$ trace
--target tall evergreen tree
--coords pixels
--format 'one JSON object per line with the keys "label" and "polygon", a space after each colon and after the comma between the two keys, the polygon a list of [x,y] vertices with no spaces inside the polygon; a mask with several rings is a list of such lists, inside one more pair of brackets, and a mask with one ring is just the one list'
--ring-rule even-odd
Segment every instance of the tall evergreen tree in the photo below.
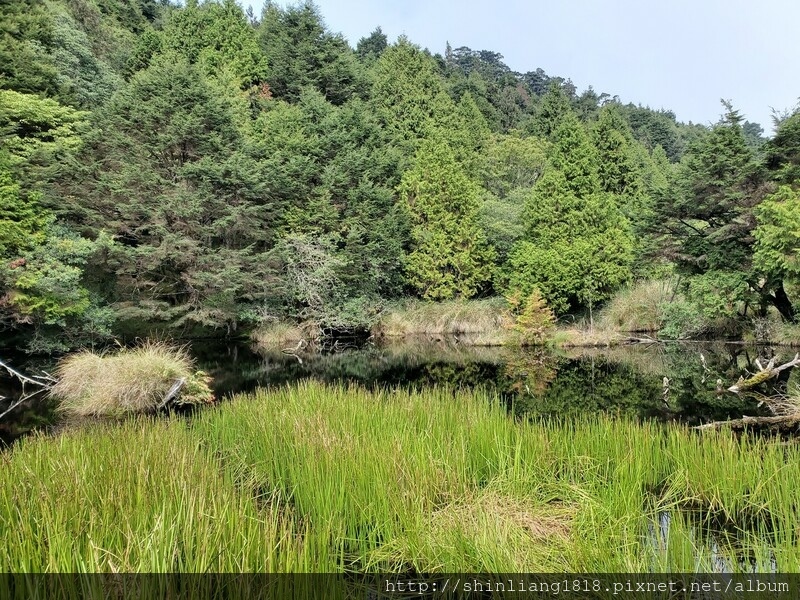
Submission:
{"label": "tall evergreen tree", "polygon": [[553,143],[549,152],[549,166],[529,196],[524,216],[527,233],[513,250],[505,271],[506,288],[509,293],[518,292],[527,297],[536,288],[556,312],[563,312],[579,306],[591,306],[608,298],[615,289],[629,278],[632,255],[632,241],[628,223],[622,214],[614,196],[601,190],[595,153],[588,136],[573,113],[568,112],[553,136]]}
{"label": "tall evergreen tree", "polygon": [[415,166],[404,174],[400,188],[401,198],[407,204],[411,217],[411,251],[406,260],[407,280],[423,298],[439,300],[457,296],[467,298],[476,294],[488,281],[491,275],[492,253],[483,236],[478,223],[479,189],[463,171],[449,146],[442,141],[426,140],[415,157]]}
{"label": "tall evergreen tree", "polygon": [[266,80],[275,96],[291,102],[297,101],[304,86],[311,86],[320,91],[329,102],[339,105],[356,96],[363,96],[367,88],[364,76],[355,54],[341,35],[332,34],[327,31],[322,18],[314,4],[310,2],[282,9],[270,0],[266,3],[258,33],[262,50],[267,59],[268,67]]}

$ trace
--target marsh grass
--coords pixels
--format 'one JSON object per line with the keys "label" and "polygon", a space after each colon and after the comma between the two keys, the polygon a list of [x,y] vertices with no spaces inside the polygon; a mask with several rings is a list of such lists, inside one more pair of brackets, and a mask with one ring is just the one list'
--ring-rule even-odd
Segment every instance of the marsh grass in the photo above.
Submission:
{"label": "marsh grass", "polygon": [[58,381],[51,391],[51,395],[59,401],[58,411],[74,417],[101,416],[118,416],[129,413],[151,412],[164,402],[165,397],[177,380],[182,378],[186,380],[179,399],[181,404],[198,404],[213,401],[205,372],[194,370],[193,362],[186,349],[159,342],[147,342],[134,348],[123,349],[114,354],[100,354],[90,351],[83,351],[66,357],[59,362],[55,374]]}
{"label": "marsh grass", "polygon": [[330,566],[325,556],[310,556],[303,547],[301,533],[286,515],[269,506],[258,508],[252,498],[239,494],[230,475],[221,470],[212,456],[203,450],[181,421],[141,417],[115,426],[96,423],[56,439],[37,436],[24,440],[4,459],[0,501],[0,565],[4,571],[117,572],[188,572],[305,570]]}
{"label": "marsh grass", "polygon": [[312,336],[308,330],[296,324],[275,321],[263,324],[257,328],[252,332],[251,337],[256,349],[262,351],[280,351],[287,348],[293,348],[302,342],[307,343],[311,342]]}
{"label": "marsh grass", "polygon": [[591,572],[710,571],[721,556],[732,571],[752,569],[741,557],[755,557],[757,569],[770,571],[773,557],[780,571],[796,570],[800,560],[797,526],[800,508],[800,447],[716,430],[699,433],[682,427],[598,415],[529,421],[513,420],[495,396],[443,388],[420,391],[367,391],[361,388],[304,383],[291,387],[256,392],[200,412],[191,422],[139,418],[116,426],[96,425],[55,438],[31,437],[4,456],[0,493],[0,564],[5,570],[276,571]]}
{"label": "marsh grass", "polygon": [[[325,523],[328,542],[351,568],[382,570],[434,570],[456,572],[526,572],[549,571],[596,572],[696,569],[703,560],[710,561],[709,547],[695,541],[698,531],[677,521],[666,547],[650,544],[648,530],[659,513],[701,510],[723,517],[742,533],[758,556],[781,555],[780,568],[793,568],[800,554],[794,532],[800,499],[795,480],[800,474],[800,449],[760,439],[736,438],[726,431],[700,435],[681,426],[640,423],[601,416],[534,422],[514,422],[492,397],[443,389],[412,392],[369,393],[357,388],[329,388],[308,384],[247,397],[203,415],[196,424],[197,431],[250,488],[268,489],[283,498],[311,523]],[[735,558],[739,549],[721,539],[714,552]],[[692,549],[706,553],[689,561]]]}
{"label": "marsh grass", "polygon": [[507,304],[503,299],[494,298],[483,300],[454,300],[438,302],[411,301],[388,310],[373,329],[373,334],[380,336],[395,337],[424,334],[433,335],[453,335],[470,334],[470,343],[477,345],[501,345],[505,340],[512,323]]}
{"label": "marsh grass", "polygon": [[661,329],[665,322],[664,306],[670,302],[674,301],[676,296],[676,286],[674,280],[645,280],[634,283],[616,292],[601,311],[600,322],[604,327],[626,332],[656,332]]}

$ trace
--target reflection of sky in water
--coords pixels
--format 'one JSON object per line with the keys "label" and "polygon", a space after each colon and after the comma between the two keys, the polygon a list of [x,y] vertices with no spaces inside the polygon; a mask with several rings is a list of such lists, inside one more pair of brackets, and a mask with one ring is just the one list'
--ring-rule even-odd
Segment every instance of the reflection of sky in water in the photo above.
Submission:
{"label": "reflection of sky in water", "polygon": [[[770,550],[768,559],[760,561],[747,548],[737,547],[736,537],[716,529],[708,524],[693,511],[685,511],[680,513],[688,527],[688,532],[683,528],[673,527],[674,513],[669,511],[659,511],[655,519],[648,524],[646,538],[646,542],[659,556],[669,552],[670,535],[687,535],[692,546],[695,570],[703,572],[707,571],[706,562],[713,573],[757,573],[762,572],[779,573],[779,566],[774,553]],[[763,547],[769,548],[770,544],[766,536],[760,536],[759,541]]]}

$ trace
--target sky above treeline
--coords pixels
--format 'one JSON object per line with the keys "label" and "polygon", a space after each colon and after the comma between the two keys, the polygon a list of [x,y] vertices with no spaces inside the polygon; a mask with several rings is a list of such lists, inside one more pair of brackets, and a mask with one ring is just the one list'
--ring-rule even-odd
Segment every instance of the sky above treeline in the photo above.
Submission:
{"label": "sky above treeline", "polygon": [[[622,101],[673,110],[680,121],[708,124],[716,122],[723,111],[719,99],[730,99],[747,120],[759,122],[768,134],[772,132],[771,109],[783,110],[795,107],[800,97],[800,3],[796,0],[574,0],[509,0],[497,2],[482,0],[314,0],[331,31],[343,34],[353,47],[379,25],[392,43],[403,33],[413,42],[443,55],[446,45],[499,52],[512,70],[524,72],[542,68],[549,75],[570,78],[580,92],[591,85],[599,93],[618,95]],[[264,3],[258,0],[241,0],[244,6],[251,4],[258,15]],[[286,6],[298,2],[281,0],[276,4]]]}

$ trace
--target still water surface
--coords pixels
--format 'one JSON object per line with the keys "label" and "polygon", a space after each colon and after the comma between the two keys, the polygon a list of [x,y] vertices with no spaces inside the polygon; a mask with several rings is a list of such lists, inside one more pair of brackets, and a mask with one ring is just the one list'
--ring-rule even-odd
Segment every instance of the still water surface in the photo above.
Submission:
{"label": "still water surface", "polygon": [[[436,341],[424,339],[384,344],[341,339],[329,348],[292,355],[276,352],[256,352],[243,344],[225,344],[196,341],[190,346],[199,366],[213,377],[215,391],[219,399],[265,386],[278,386],[309,378],[325,382],[391,388],[442,385],[485,390],[500,395],[514,415],[569,415],[604,411],[636,418],[683,422],[689,425],[747,415],[767,415],[769,410],[755,396],[739,396],[722,391],[741,377],[756,371],[755,358],[771,358],[779,349],[732,344],[657,344],[563,351],[468,346],[454,338]],[[7,443],[32,430],[57,423],[50,401],[36,400],[23,405],[0,421],[0,440]],[[50,361],[13,356],[8,363],[29,372],[52,368]],[[4,372],[0,376],[0,395],[12,399],[19,391]],[[786,390],[786,377],[772,384],[778,390]],[[0,401],[0,413],[8,404]]]}

